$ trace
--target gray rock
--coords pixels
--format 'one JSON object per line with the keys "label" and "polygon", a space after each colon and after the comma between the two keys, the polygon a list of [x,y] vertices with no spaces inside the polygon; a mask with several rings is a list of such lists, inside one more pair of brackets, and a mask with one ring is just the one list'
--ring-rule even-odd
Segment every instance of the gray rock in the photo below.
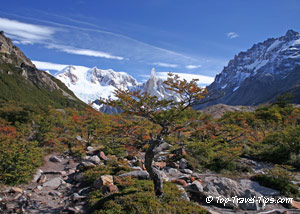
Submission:
{"label": "gray rock", "polygon": [[187,167],[187,160],[183,158],[181,158],[179,164],[179,168],[182,169],[186,169]]}
{"label": "gray rock", "polygon": [[78,170],[84,170],[96,167],[97,166],[93,163],[89,161],[84,161],[80,163],[77,167]]}
{"label": "gray rock", "polygon": [[179,170],[183,173],[188,174],[191,174],[189,175],[193,174],[193,171],[189,169],[183,169]]}
{"label": "gray rock", "polygon": [[49,159],[49,161],[54,162],[60,163],[61,161],[61,159],[54,155],[52,155]]}
{"label": "gray rock", "polygon": [[77,139],[75,140],[82,141],[82,137],[78,135],[74,138]]}
{"label": "gray rock", "polygon": [[181,194],[181,198],[186,201],[190,201],[190,199],[187,193],[183,187],[179,185],[176,185],[178,189],[182,192]]}
{"label": "gray rock", "polygon": [[35,172],[37,173],[35,174],[33,179],[32,182],[38,182],[39,179],[43,172],[41,169],[39,169]]}
{"label": "gray rock", "polygon": [[196,193],[201,193],[203,192],[203,188],[202,184],[198,181],[193,181],[192,184],[188,185],[186,188],[188,191]]}
{"label": "gray rock", "polygon": [[131,167],[131,168],[137,171],[143,171],[141,167],[135,166]]}
{"label": "gray rock", "polygon": [[93,163],[97,165],[99,165],[101,162],[100,158],[96,155],[95,155],[93,156],[89,159],[92,163]]}
{"label": "gray rock", "polygon": [[223,177],[216,177],[211,180],[203,189],[203,194],[205,197],[212,196],[213,198],[213,202],[218,206],[230,208],[238,208],[246,210],[263,210],[265,206],[266,205],[261,202],[253,200],[253,204],[252,202],[247,202],[241,203],[236,200],[232,200],[227,202],[228,203],[221,203],[217,201],[221,198],[225,199],[228,198],[233,199],[232,197],[240,198],[250,200],[256,198],[258,198],[262,196],[261,194],[251,189],[246,188],[237,182],[231,179]]}
{"label": "gray rock", "polygon": [[55,178],[54,178],[44,183],[43,182],[43,187],[49,187],[55,189],[59,187],[60,185],[64,183],[64,182],[61,178],[57,177]]}
{"label": "gray rock", "polygon": [[86,198],[86,196],[81,196],[77,193],[74,193],[72,196],[72,200],[75,201],[76,201]]}
{"label": "gray rock", "polygon": [[252,189],[257,192],[264,196],[277,196],[281,193],[279,191],[269,188],[259,185],[257,182],[245,179],[241,180],[240,179],[239,183],[243,188],[248,189]]}
{"label": "gray rock", "polygon": [[148,172],[146,171],[134,171],[130,172],[119,175],[121,177],[129,176],[140,179],[149,179],[150,177]]}
{"label": "gray rock", "polygon": [[56,197],[60,197],[60,198],[64,195],[62,193],[55,191],[51,191],[50,190],[49,195]]}

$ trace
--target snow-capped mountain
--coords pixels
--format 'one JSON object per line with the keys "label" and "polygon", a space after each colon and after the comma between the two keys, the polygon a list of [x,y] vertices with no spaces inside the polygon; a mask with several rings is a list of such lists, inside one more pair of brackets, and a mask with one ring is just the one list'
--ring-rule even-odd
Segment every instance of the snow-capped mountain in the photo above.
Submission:
{"label": "snow-capped mountain", "polygon": [[166,89],[162,79],[158,78],[156,75],[155,69],[152,69],[151,75],[149,79],[144,83],[138,83],[136,79],[129,75],[123,72],[116,72],[110,69],[108,70],[102,70],[95,67],[93,68],[89,68],[81,66],[73,66],[71,65],[58,72],[54,75],[57,79],[61,80],[70,90],[74,92],[77,97],[86,103],[91,104],[92,102],[93,107],[103,112],[109,113],[116,112],[116,109],[112,109],[106,106],[101,105],[96,100],[100,98],[113,98],[113,93],[116,88],[126,89],[133,90],[141,90],[142,92],[146,92],[153,96],[156,96],[160,99],[175,99],[179,101],[180,97],[174,95],[174,93]]}
{"label": "snow-capped mountain", "polygon": [[108,70],[102,70],[95,67],[93,68],[89,68],[81,66],[74,66],[70,65],[65,68],[61,71],[55,74],[55,77],[63,82],[68,88],[74,92],[77,97],[86,103],[91,103],[100,98],[107,98],[113,96],[113,92],[116,87],[123,89],[128,89],[131,87],[137,86],[138,82],[131,76],[123,72],[116,72],[110,69]]}
{"label": "snow-capped mountain", "polygon": [[157,77],[155,69],[153,68],[151,72],[151,76],[150,77],[145,83],[141,84],[137,87],[133,88],[133,90],[141,90],[141,92],[147,92],[149,95],[158,97],[160,99],[164,99],[169,100],[173,99],[177,101],[180,101],[180,96],[172,91],[166,89],[166,86],[163,79]]}
{"label": "snow-capped mountain", "polygon": [[[214,82],[209,86],[207,88],[210,93],[216,96],[219,94],[224,94],[221,98],[208,104],[209,105],[220,103],[231,105],[255,105],[271,101],[273,101],[278,95],[290,92],[294,94],[295,98],[294,102],[300,102],[300,38],[300,34],[290,29],[285,35],[278,38],[272,38],[260,43],[253,45],[250,49],[245,52],[241,52],[232,59],[219,75],[216,76]],[[201,108],[202,108],[208,105],[202,105]]]}

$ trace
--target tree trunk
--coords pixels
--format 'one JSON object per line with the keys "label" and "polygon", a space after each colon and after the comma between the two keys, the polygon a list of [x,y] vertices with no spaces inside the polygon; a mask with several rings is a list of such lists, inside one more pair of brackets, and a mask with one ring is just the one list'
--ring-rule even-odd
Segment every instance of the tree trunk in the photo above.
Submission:
{"label": "tree trunk", "polygon": [[159,152],[157,149],[162,142],[163,144],[163,141],[156,139],[154,140],[152,140],[149,147],[146,152],[145,157],[145,165],[146,169],[154,183],[154,188],[155,194],[158,198],[162,198],[164,197],[163,188],[163,180],[159,172],[159,170],[153,167],[153,160],[156,153]]}

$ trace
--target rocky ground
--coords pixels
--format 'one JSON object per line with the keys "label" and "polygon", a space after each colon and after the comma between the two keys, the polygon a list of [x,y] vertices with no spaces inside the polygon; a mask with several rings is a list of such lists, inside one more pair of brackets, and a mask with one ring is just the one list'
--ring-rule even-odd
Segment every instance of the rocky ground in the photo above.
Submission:
{"label": "rocky ground", "polygon": [[[3,187],[0,192],[0,213],[88,213],[86,204],[88,193],[95,188],[104,190],[108,194],[115,193],[119,189],[113,184],[114,178],[110,175],[104,175],[99,177],[91,187],[86,187],[82,185],[82,176],[81,172],[88,168],[92,168],[98,165],[104,165],[108,158],[103,152],[98,151],[91,147],[88,147],[86,157],[79,160],[75,160],[71,157],[67,155],[52,154],[45,157],[44,165],[38,169],[34,179],[29,184],[15,187]],[[181,155],[185,153],[184,149],[180,149],[170,154],[168,149],[170,145],[164,144],[161,153],[155,159],[155,166],[159,168],[164,180],[175,183],[182,192],[182,199],[196,201],[209,210],[212,214],[223,213],[237,213],[244,214],[249,213],[274,214],[286,213],[284,214],[300,213],[300,203],[294,201],[293,204],[264,204],[259,202],[251,203],[240,203],[228,202],[225,206],[217,202],[217,197],[221,196],[225,198],[235,196],[239,198],[246,198],[259,197],[263,196],[276,198],[280,197],[279,192],[275,190],[260,186],[259,184],[246,178],[240,179],[232,179],[223,177],[211,172],[195,172],[188,168],[187,160],[183,158],[175,162],[166,162],[167,156],[172,156]],[[125,159],[133,171],[118,176],[131,176],[140,179],[149,179],[149,174],[144,170],[143,161],[144,154],[140,153],[139,155]],[[255,172],[261,172],[273,166],[247,159],[241,159],[240,161],[252,167]],[[207,204],[205,200],[207,196],[212,196],[213,200]]]}

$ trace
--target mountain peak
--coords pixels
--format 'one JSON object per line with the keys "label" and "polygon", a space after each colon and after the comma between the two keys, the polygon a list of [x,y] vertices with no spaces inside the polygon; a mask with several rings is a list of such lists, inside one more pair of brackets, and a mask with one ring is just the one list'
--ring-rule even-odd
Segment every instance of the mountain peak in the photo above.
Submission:
{"label": "mountain peak", "polygon": [[299,36],[299,33],[291,29],[290,30],[289,29],[285,35],[287,37],[294,37]]}
{"label": "mountain peak", "polygon": [[12,43],[11,39],[10,39],[5,36],[3,31],[1,31],[0,34],[0,53],[3,53],[7,55],[2,55],[2,57],[0,59],[1,62],[13,63],[17,65],[15,66],[21,67],[22,64],[24,64],[28,66],[36,68],[35,67],[35,65],[30,61],[32,60],[28,59],[20,49]]}
{"label": "mountain peak", "polygon": [[217,101],[210,103],[209,105],[220,103],[231,105],[256,105],[271,101],[275,99],[277,95],[289,92],[293,93],[295,97],[299,97],[300,89],[298,83],[300,80],[299,72],[300,64],[300,34],[293,30],[288,30],[284,36],[277,38],[268,39],[261,43],[255,44],[251,48],[244,52],[240,52],[234,59],[230,60],[228,64],[221,73],[216,76],[215,80],[207,89],[212,93],[223,93],[225,95]]}

